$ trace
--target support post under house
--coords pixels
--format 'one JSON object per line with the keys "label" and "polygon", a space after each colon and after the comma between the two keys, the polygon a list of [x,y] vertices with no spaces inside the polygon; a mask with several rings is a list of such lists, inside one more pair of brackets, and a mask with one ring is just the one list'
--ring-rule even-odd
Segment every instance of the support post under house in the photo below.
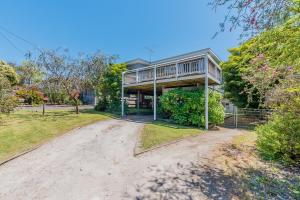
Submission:
{"label": "support post under house", "polygon": [[124,110],[124,71],[122,74],[122,85],[121,94],[122,92],[121,97],[121,105],[122,109],[121,114],[122,112],[122,117],[125,115]]}
{"label": "support post under house", "polygon": [[206,54],[205,59],[205,67],[204,65],[205,69],[205,129],[208,130],[208,104],[209,98],[208,100],[209,95],[208,92],[209,94],[208,87],[208,66],[209,68],[208,63],[208,57]]}
{"label": "support post under house", "polygon": [[154,83],[153,87],[154,86],[153,103],[153,108],[154,116],[153,115],[154,122],[157,118],[156,114],[157,101],[156,86],[156,77],[157,79],[156,74],[156,66],[154,66],[153,83]]}

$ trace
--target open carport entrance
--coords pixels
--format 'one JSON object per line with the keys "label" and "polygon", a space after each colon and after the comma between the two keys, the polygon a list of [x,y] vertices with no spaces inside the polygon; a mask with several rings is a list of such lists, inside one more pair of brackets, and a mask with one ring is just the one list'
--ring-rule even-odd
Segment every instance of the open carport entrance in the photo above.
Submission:
{"label": "open carport entrance", "polygon": [[154,120],[154,117],[155,107],[157,107],[159,100],[160,96],[162,95],[163,91],[162,87],[157,87],[156,90],[156,99],[154,99],[155,97],[154,92],[154,88],[149,87],[147,88],[137,87],[135,88],[126,88],[124,91],[125,109],[124,111],[125,115],[145,115],[149,116],[152,115]]}

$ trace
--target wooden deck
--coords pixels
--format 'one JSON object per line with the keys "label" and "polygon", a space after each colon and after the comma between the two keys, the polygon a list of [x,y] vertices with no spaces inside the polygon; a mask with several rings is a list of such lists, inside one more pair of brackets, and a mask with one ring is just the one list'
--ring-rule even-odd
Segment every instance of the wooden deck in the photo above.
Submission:
{"label": "wooden deck", "polygon": [[[153,88],[154,77],[156,73],[156,83],[158,86],[169,87],[183,86],[187,85],[200,84],[204,84],[205,76],[205,68],[204,57],[199,57],[197,58],[192,58],[175,62],[169,63],[163,63],[139,69],[126,71],[124,74],[124,80],[123,84],[125,88],[142,89]],[[209,59],[208,64],[208,77],[210,85],[217,85],[221,83],[221,70],[219,66],[211,59]]]}

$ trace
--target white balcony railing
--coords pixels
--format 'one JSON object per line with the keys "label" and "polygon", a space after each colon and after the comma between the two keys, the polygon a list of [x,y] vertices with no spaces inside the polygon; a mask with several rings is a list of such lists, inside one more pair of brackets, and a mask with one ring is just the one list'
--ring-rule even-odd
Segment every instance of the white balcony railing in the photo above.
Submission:
{"label": "white balcony railing", "polygon": [[[204,58],[200,58],[196,59],[190,60],[187,61],[169,64],[162,64],[156,66],[156,80],[169,79],[178,77],[189,76],[194,75],[205,74]],[[154,65],[149,67],[126,71],[124,75],[124,85],[153,81],[154,77]],[[215,65],[211,62],[209,62],[208,71],[211,76],[215,78],[219,81],[221,81],[221,70]]]}

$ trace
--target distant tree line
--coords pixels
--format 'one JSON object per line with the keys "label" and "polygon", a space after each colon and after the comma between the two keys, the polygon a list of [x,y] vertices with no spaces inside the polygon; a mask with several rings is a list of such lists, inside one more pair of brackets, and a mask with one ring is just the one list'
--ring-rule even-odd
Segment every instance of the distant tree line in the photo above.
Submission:
{"label": "distant tree line", "polygon": [[69,51],[60,49],[56,50],[40,50],[40,52],[35,58],[27,59],[20,65],[8,64],[0,60],[0,109],[1,113],[10,113],[18,104],[23,103],[33,105],[39,105],[46,101],[52,104],[73,104],[77,113],[79,113],[79,106],[82,102],[81,97],[82,92],[86,90],[91,90],[97,97],[99,104],[97,108],[102,108],[98,110],[116,110],[120,103],[120,94],[121,74],[126,68],[126,64],[114,64],[116,56],[108,56],[98,52],[94,54],[87,55],[81,54],[76,57],[69,56]]}

